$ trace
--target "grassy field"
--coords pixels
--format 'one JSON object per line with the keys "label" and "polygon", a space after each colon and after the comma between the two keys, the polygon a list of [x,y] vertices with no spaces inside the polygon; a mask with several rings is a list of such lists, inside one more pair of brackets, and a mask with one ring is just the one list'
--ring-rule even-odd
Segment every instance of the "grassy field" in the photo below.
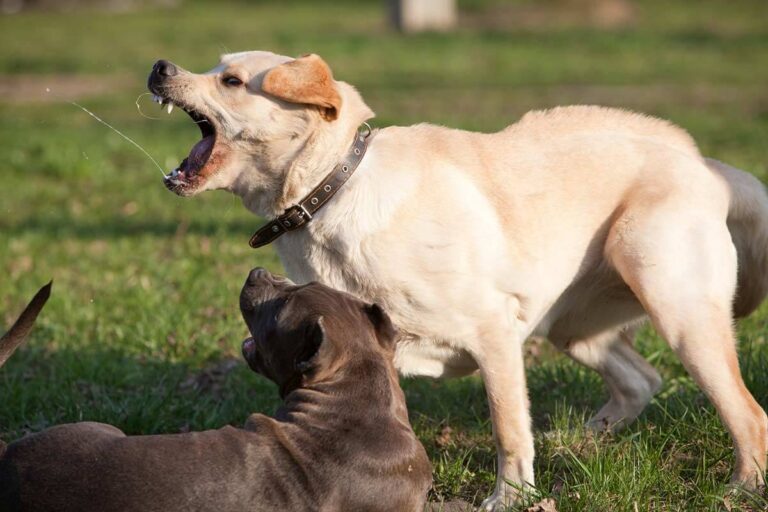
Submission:
{"label": "grassy field", "polygon": [[[669,118],[692,132],[705,153],[768,179],[768,5],[764,0],[669,2],[639,0],[637,24],[622,30],[595,30],[577,16],[532,26],[522,14],[549,4],[472,2],[457,33],[402,36],[389,32],[381,2],[292,2],[276,4],[186,2],[181,8],[113,14],[96,12],[32,13],[0,17],[0,287],[0,324],[7,326],[35,289],[53,277],[54,294],[30,342],[0,372],[0,438],[6,441],[60,422],[94,420],[113,423],[131,434],[173,432],[240,424],[251,411],[272,413],[278,404],[276,389],[239,361],[239,346],[247,332],[237,309],[239,289],[250,268],[260,264],[278,272],[281,265],[270,247],[253,252],[246,241],[260,222],[223,191],[185,201],[165,191],[155,166],[135,148],[66,101],[81,103],[140,142],[166,169],[180,160],[199,135],[183,113],[162,116],[146,95],[138,99],[149,119],[140,115],[134,103],[156,58],[167,58],[197,72],[212,67],[221,52],[266,48],[283,54],[319,53],[331,64],[337,78],[356,84],[377,114],[376,126],[429,121],[469,129],[496,131],[531,109],[571,103],[596,103],[626,107]],[[663,373],[665,387],[638,422],[618,435],[591,436],[580,425],[607,398],[598,377],[555,354],[547,344],[530,344],[528,375],[537,447],[536,471],[541,497],[552,497],[561,511],[767,510],[768,500],[760,496],[723,499],[732,459],[731,442],[712,408],[656,333],[646,328],[639,340],[640,351]],[[476,377],[450,381],[408,380],[403,382],[415,428],[434,464],[434,500],[464,499],[477,504],[492,490],[495,459],[482,382]],[[768,306],[738,325],[742,369],[748,386],[762,406],[768,407]]]}

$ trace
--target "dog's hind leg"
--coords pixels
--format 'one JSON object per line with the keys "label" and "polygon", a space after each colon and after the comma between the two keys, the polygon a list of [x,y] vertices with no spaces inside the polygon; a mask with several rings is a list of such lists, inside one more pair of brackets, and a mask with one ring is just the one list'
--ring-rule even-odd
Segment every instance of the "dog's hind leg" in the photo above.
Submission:
{"label": "dog's hind leg", "polygon": [[661,386],[662,381],[657,371],[633,347],[634,335],[638,327],[634,325],[613,328],[587,338],[573,339],[552,338],[553,344],[575,361],[599,373],[603,379],[610,396],[609,401],[588,421],[588,426],[596,430],[615,430],[625,426],[637,418]]}
{"label": "dog's hind leg", "polygon": [[734,442],[736,459],[732,482],[752,489],[763,482],[768,450],[768,418],[747,389],[739,371],[731,314],[731,304],[736,284],[736,253],[723,218],[710,208],[678,200],[660,204],[644,204],[642,215],[629,217],[617,225],[606,246],[606,255],[643,305],[657,330],[666,340],[681,360],[687,370],[715,407]]}

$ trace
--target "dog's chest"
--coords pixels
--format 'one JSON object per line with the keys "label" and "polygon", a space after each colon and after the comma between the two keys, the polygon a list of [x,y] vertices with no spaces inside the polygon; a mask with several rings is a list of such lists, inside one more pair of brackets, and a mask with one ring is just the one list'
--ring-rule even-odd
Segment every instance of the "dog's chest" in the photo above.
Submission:
{"label": "dog's chest", "polygon": [[[408,256],[410,244],[386,244],[386,249],[378,245],[359,243],[355,245],[336,242],[332,245],[313,243],[307,233],[295,233],[300,236],[286,236],[278,241],[278,252],[289,277],[298,283],[317,281],[334,288],[348,292],[366,301],[375,302],[384,307],[399,327],[418,338],[445,339],[455,339],[468,324],[460,322],[461,315],[446,315],[445,311],[464,311],[464,306],[442,280],[436,279],[420,266],[440,265],[439,256],[415,259]],[[444,262],[445,266],[455,267],[452,263]]]}
{"label": "dog's chest", "polygon": [[276,242],[278,253],[289,277],[298,284],[318,281],[328,286],[348,292],[368,300],[372,300],[370,290],[377,279],[377,273],[366,263],[366,259],[360,254],[355,254],[351,251],[337,245],[332,248],[328,245],[315,243],[306,231],[286,235]]}

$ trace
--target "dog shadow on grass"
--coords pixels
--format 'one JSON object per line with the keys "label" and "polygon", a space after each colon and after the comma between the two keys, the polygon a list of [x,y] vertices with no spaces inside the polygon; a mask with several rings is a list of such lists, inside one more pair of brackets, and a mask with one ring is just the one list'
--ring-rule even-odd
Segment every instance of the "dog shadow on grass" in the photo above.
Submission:
{"label": "dog shadow on grass", "polygon": [[244,360],[226,359],[200,367],[193,367],[187,364],[128,354],[116,348],[60,348],[52,350],[37,342],[19,349],[0,371],[0,438],[6,442],[60,423],[83,421],[97,421],[115,425],[129,435],[185,432],[215,428],[231,425],[241,427],[249,414],[259,412],[272,415],[280,403],[275,386],[250,370]]}

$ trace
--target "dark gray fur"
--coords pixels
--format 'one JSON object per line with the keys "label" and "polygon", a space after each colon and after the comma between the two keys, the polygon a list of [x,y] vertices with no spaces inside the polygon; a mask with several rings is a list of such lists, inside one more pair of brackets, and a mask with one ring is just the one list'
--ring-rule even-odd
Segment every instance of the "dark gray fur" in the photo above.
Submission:
{"label": "dark gray fur", "polygon": [[[250,274],[241,294],[241,310],[253,336],[243,343],[243,353],[251,368],[276,382],[285,401],[274,418],[255,413],[249,417],[243,430],[231,427],[187,434],[126,436],[118,428],[105,424],[86,422],[56,426],[11,443],[0,459],[0,511],[144,511],[422,511],[431,482],[430,462],[409,425],[404,398],[393,367],[394,329],[382,309],[318,284],[297,286],[257,268]],[[20,344],[19,337],[11,335],[6,337]]]}

